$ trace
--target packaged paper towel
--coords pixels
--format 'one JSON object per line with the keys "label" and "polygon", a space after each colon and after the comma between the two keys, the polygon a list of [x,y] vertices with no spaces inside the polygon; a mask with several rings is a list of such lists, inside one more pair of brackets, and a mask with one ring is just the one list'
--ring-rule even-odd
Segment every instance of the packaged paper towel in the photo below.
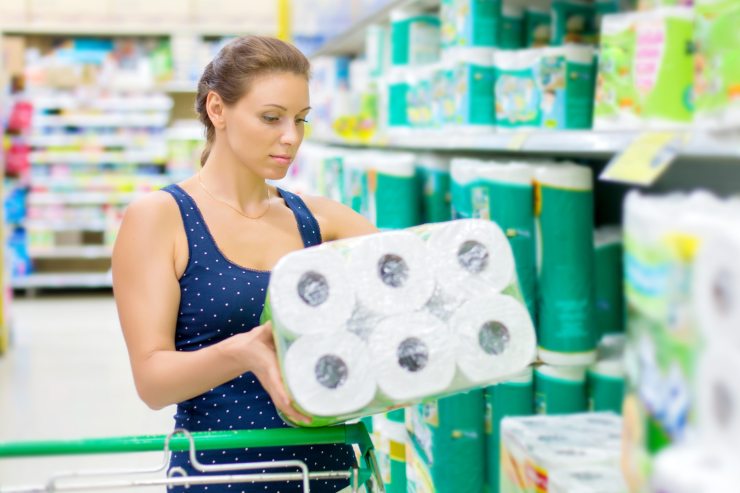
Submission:
{"label": "packaged paper towel", "polygon": [[726,455],[701,442],[693,442],[680,446],[672,447],[659,454],[656,459],[652,477],[650,481],[650,493],[736,493],[740,480],[737,465],[737,457]]}
{"label": "packaged paper towel", "polygon": [[496,119],[497,127],[501,129],[530,128],[536,128],[541,126],[542,118],[541,104],[542,96],[541,87],[537,79],[537,71],[543,53],[542,49],[532,48],[523,50],[497,52],[494,61],[496,68],[496,81],[495,85],[496,103]]}
{"label": "packaged paper towel", "polygon": [[691,122],[693,114],[692,104],[693,62],[690,49],[693,35],[693,9],[674,7],[639,13],[607,15],[602,20],[601,53],[595,111],[595,129],[631,129],[647,126],[654,128],[672,128],[685,126]]}
{"label": "packaged paper towel", "polygon": [[714,449],[729,454],[734,454],[740,459],[737,448],[740,444],[740,381],[737,376],[740,370],[739,351],[735,348],[726,346],[724,342],[718,340],[711,342],[703,353],[698,364],[696,380],[697,391],[698,435],[702,440]]}
{"label": "packaged paper towel", "polygon": [[700,129],[726,129],[740,127],[740,44],[737,39],[738,33],[737,27],[740,23],[740,4],[732,0],[697,0],[695,4],[695,37],[696,51],[694,55],[694,90],[696,114],[695,122]]}
{"label": "packaged paper towel", "polygon": [[404,408],[384,414],[379,414],[372,417],[373,429],[372,440],[375,447],[378,464],[386,493],[407,493],[406,467],[406,451],[409,440],[408,432],[405,425],[405,415]]}
{"label": "packaged paper towel", "polygon": [[550,6],[548,1],[542,1],[538,2],[527,2],[525,13],[524,30],[524,48],[539,47],[543,47],[549,45],[551,37],[551,13]]}
{"label": "packaged paper towel", "polygon": [[532,493],[540,491],[547,491],[552,478],[560,473],[576,470],[583,470],[594,467],[618,470],[620,457],[621,437],[621,419],[610,413],[589,413],[557,416],[515,417],[506,418],[502,421],[501,464],[501,493]]}
{"label": "packaged paper towel", "polygon": [[590,129],[592,125],[592,112],[595,86],[594,77],[595,52],[592,47],[569,44],[564,46],[544,48],[538,68],[538,81],[541,87],[542,99],[542,126],[549,129]]}
{"label": "packaged paper towel", "polygon": [[599,338],[606,334],[623,333],[625,329],[624,314],[624,292],[623,285],[624,271],[622,259],[623,255],[622,232],[620,227],[606,227],[598,228],[594,233],[595,321]]}
{"label": "packaged paper towel", "polygon": [[[272,272],[268,298],[261,321],[271,320],[285,387],[298,408],[314,419],[309,426],[328,425],[451,394],[490,385],[526,368],[535,356],[535,332],[517,282],[512,252],[505,235],[494,222],[479,220],[458,220],[337,241],[294,252],[281,259]],[[335,278],[354,281],[343,289]],[[332,305],[335,296],[345,301],[339,306]],[[310,310],[322,310],[316,317]]]}
{"label": "packaged paper towel", "polygon": [[451,55],[455,64],[454,80],[456,111],[456,126],[462,131],[490,131],[495,127],[496,121],[494,102],[494,83],[495,79],[494,58],[494,48],[456,48]]}

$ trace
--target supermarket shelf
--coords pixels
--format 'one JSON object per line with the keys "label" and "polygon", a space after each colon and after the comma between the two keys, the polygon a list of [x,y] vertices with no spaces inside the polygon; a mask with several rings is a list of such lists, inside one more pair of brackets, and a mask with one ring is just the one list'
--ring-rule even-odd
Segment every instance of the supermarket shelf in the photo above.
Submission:
{"label": "supermarket shelf", "polygon": [[172,81],[158,86],[158,89],[170,93],[197,93],[197,81]]}
{"label": "supermarket shelf", "polygon": [[38,231],[67,232],[74,231],[104,232],[109,228],[104,221],[71,221],[63,222],[35,220],[28,220],[22,225],[29,230]]}
{"label": "supermarket shelf", "polygon": [[[523,131],[516,131],[479,134],[455,135],[448,131],[423,135],[416,133],[401,134],[377,139],[370,142],[349,141],[330,136],[312,136],[311,141],[325,144],[364,148],[380,148],[413,150],[479,152],[521,153],[530,153],[572,156],[611,156],[623,150],[637,137],[646,132],[632,131],[609,132],[603,131]],[[699,131],[687,131],[680,133],[686,140],[680,155],[686,157],[728,158],[732,159],[740,158],[740,146],[736,145],[737,136],[721,136]]]}
{"label": "supermarket shelf", "polygon": [[310,55],[312,58],[323,56],[346,55],[353,55],[358,54],[363,51],[365,40],[365,31],[368,26],[377,23],[383,23],[388,21],[391,11],[397,8],[403,7],[418,6],[424,8],[434,8],[439,6],[439,0],[390,0],[386,6],[349,27],[341,34],[330,39],[320,48]]}
{"label": "supermarket shelf", "polygon": [[27,137],[14,137],[33,147],[90,147],[94,148],[105,147],[121,147],[139,150],[152,147],[152,142],[163,142],[163,138],[159,136],[126,135],[85,135],[63,134],[51,134],[47,135],[39,134],[34,134]]}
{"label": "supermarket shelf", "polygon": [[68,152],[42,151],[30,152],[29,159],[32,165],[61,164],[105,164],[109,163],[130,164],[164,164],[167,160],[166,149],[155,151],[140,150],[120,152]]}
{"label": "supermarket shelf", "polygon": [[96,273],[82,272],[74,273],[38,273],[19,278],[13,278],[10,285],[15,289],[40,289],[44,288],[51,289],[78,288],[107,288],[112,287],[112,279],[110,273]]}
{"label": "supermarket shelf", "polygon": [[40,34],[65,36],[84,35],[107,36],[147,36],[166,37],[176,34],[194,35],[208,37],[238,36],[248,34],[276,35],[274,26],[262,25],[245,26],[239,29],[226,26],[221,27],[215,26],[200,27],[177,24],[150,23],[146,24],[131,24],[111,22],[102,22],[86,25],[82,25],[78,23],[34,22],[36,23],[10,24],[0,25],[0,32],[7,34]]}
{"label": "supermarket shelf", "polygon": [[76,127],[90,128],[109,127],[143,128],[148,127],[160,127],[164,128],[167,124],[170,116],[166,114],[141,115],[121,113],[122,114],[88,115],[34,115],[32,122],[32,127],[36,129],[41,128],[53,128]]}
{"label": "supermarket shelf", "polygon": [[45,193],[33,192],[29,194],[28,201],[29,205],[92,205],[115,204],[127,204],[143,194],[139,193],[108,193],[86,192],[62,193]]}
{"label": "supermarket shelf", "polygon": [[112,254],[112,249],[108,246],[55,246],[46,248],[42,247],[30,248],[29,253],[30,257],[34,259],[99,259],[110,258]]}
{"label": "supermarket shelf", "polygon": [[28,99],[32,101],[34,110],[49,110],[53,109],[72,110],[90,109],[99,110],[110,110],[123,112],[146,111],[171,111],[173,104],[171,99],[162,95],[143,96],[137,97],[109,97],[84,100],[78,97],[68,96],[41,96],[30,94]]}

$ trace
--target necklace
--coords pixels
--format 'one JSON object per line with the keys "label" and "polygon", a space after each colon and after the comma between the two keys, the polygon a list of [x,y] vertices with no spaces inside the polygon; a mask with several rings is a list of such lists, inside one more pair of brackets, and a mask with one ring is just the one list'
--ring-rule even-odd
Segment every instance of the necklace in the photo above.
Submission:
{"label": "necklace", "polygon": [[242,216],[247,218],[251,220],[256,220],[261,218],[269,211],[270,207],[270,194],[269,187],[266,188],[267,198],[267,207],[264,212],[254,218],[246,214],[239,209],[233,206],[227,202],[220,199],[214,196],[205,186],[202,181],[200,171],[197,174],[199,184],[203,189],[209,197],[216,201],[221,203],[227,206]]}

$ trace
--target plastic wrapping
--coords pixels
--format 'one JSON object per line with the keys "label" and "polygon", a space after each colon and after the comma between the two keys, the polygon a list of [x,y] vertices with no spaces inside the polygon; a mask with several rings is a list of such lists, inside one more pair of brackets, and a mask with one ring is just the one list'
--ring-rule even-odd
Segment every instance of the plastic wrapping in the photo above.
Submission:
{"label": "plastic wrapping", "polygon": [[[322,426],[492,384],[526,368],[534,358],[536,344],[533,325],[519,290],[511,249],[502,231],[493,222],[478,220],[461,220],[333,242],[292,253],[283,258],[274,268],[262,322],[272,319],[279,360],[287,390],[301,411],[314,418],[310,426]],[[314,274],[344,271],[354,289],[337,317],[322,327],[322,318],[315,319],[334,294],[335,284],[318,280]],[[325,265],[310,264],[308,273],[297,275],[306,257],[315,258],[329,251]],[[298,326],[284,327],[282,320],[293,320],[297,311],[312,330],[302,332]],[[298,293],[303,278],[309,278],[315,296],[303,298]],[[342,290],[348,284],[338,283]]]}
{"label": "plastic wrapping", "polygon": [[501,493],[524,493],[547,492],[550,480],[565,472],[599,467],[611,470],[618,474],[621,449],[621,433],[622,423],[619,417],[610,413],[589,413],[558,416],[516,417],[505,418],[502,422],[501,459],[502,463],[501,486]]}

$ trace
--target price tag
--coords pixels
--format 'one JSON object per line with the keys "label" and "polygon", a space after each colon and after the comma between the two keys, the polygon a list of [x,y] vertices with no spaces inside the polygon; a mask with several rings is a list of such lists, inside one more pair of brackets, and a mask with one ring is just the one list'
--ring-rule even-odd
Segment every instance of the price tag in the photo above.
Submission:
{"label": "price tag", "polygon": [[532,132],[530,131],[517,131],[512,135],[507,144],[507,150],[516,151],[521,151]]}
{"label": "price tag", "polygon": [[681,152],[685,138],[685,134],[675,131],[662,131],[644,133],[640,135],[623,151],[615,156],[600,175],[600,180],[621,182],[646,186],[653,184],[657,178],[665,172],[669,166]]}

